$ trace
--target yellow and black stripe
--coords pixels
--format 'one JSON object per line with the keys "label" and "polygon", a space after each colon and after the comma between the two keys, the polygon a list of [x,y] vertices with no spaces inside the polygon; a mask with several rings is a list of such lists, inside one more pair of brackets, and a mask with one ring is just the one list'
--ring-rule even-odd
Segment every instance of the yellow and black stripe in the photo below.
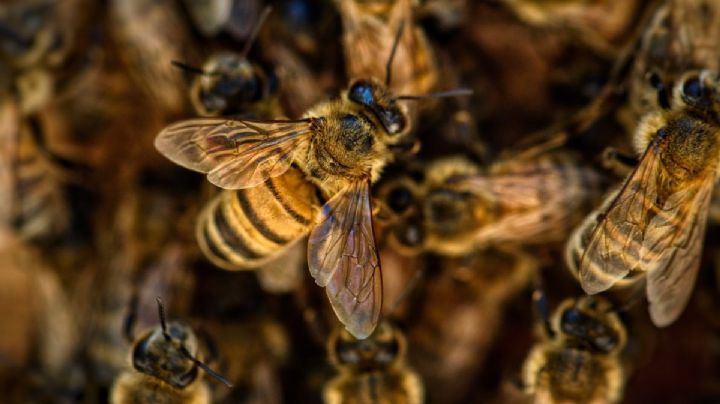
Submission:
{"label": "yellow and black stripe", "polygon": [[67,206],[62,185],[57,177],[53,173],[53,166],[41,149],[36,139],[39,135],[33,134],[33,130],[39,130],[38,126],[34,126],[27,122],[23,122],[18,133],[16,148],[11,163],[12,180],[11,200],[11,224],[22,238],[32,240],[46,239],[64,231],[69,223]]}
{"label": "yellow and black stripe", "polygon": [[196,228],[197,238],[201,249],[209,260],[221,268],[232,269],[252,268],[261,265],[276,256],[294,241],[306,235],[315,222],[315,214],[319,206],[314,186],[307,181],[299,170],[292,168],[281,176],[269,179],[264,183],[254,188],[223,192],[212,200],[201,212]]}

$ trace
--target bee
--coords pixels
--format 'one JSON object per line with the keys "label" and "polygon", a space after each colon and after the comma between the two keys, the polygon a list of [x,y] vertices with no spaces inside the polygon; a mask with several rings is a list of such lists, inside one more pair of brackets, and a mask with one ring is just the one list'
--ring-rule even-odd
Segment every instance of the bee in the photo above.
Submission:
{"label": "bee", "polygon": [[[539,309],[543,314],[542,337],[531,350],[524,364],[522,372],[523,382],[526,392],[535,396],[535,402],[550,403],[615,403],[621,399],[626,376],[620,355],[626,344],[627,334],[625,327],[613,309],[611,303],[601,297],[585,296],[577,299],[567,299],[558,306],[550,320],[545,316],[544,308]],[[545,301],[536,294],[535,299],[542,306]]]}
{"label": "bee", "polygon": [[183,60],[192,54],[192,42],[174,2],[163,0],[121,0],[109,2],[110,31],[118,46],[119,54],[133,80],[154,100],[156,106],[169,115],[181,113],[185,107],[182,91],[183,85],[182,77],[170,64],[170,60]]}
{"label": "bee", "polygon": [[[192,170],[207,173],[208,181],[221,188],[238,190],[233,193],[224,192],[208,204],[197,225],[199,244],[212,261],[228,268],[251,267],[263,264],[309,233],[308,259],[310,272],[318,285],[325,287],[335,313],[352,334],[360,338],[370,335],[378,320],[382,303],[382,281],[373,228],[369,186],[377,180],[384,165],[394,157],[394,150],[401,146],[409,127],[406,109],[398,100],[417,98],[412,96],[395,96],[384,82],[372,78],[353,80],[340,99],[320,103],[305,113],[301,120],[197,119],[178,122],[167,127],[158,134],[154,145],[159,152],[177,164]],[[456,92],[434,94],[440,96],[466,94]],[[320,199],[327,201],[320,209]],[[387,64],[392,65],[393,53]]]}
{"label": "bee", "polygon": [[633,28],[642,13],[644,2],[635,0],[631,1],[605,0],[590,3],[582,1],[569,0],[553,1],[513,0],[502,0],[504,4],[523,21],[535,26],[546,28],[555,28],[567,31],[586,45],[603,54],[610,55],[616,55],[624,44],[625,40],[632,37]]}
{"label": "bee", "polygon": [[389,231],[390,242],[410,253],[426,251],[448,256],[462,256],[476,249],[493,245],[554,243],[563,241],[581,218],[578,213],[590,207],[593,200],[599,196],[603,178],[590,167],[582,165],[571,154],[553,153],[526,160],[506,159],[492,164],[485,172],[477,165],[462,157],[444,158],[428,164],[421,184],[415,183],[410,187],[408,181],[379,194],[387,196],[386,204],[395,212],[407,216]]}
{"label": "bee", "polygon": [[705,69],[715,72],[720,70],[720,9],[715,2],[700,0],[670,0],[655,9],[641,37],[629,71],[628,90],[629,116],[625,116],[628,127],[634,128],[642,117],[661,108],[668,108],[673,97],[673,86],[687,71]]}
{"label": "bee", "polygon": [[353,403],[420,403],[424,402],[424,390],[421,377],[405,363],[407,340],[399,329],[385,319],[367,339],[358,340],[345,330],[336,330],[329,339],[327,347],[330,360],[340,373],[324,385],[323,398],[326,404]]}
{"label": "bee", "polygon": [[[52,267],[38,257],[42,254],[10,233],[0,230],[0,260],[2,264],[0,302],[5,308],[0,324],[4,331],[0,341],[0,384],[6,387],[4,398],[10,402],[23,402],[31,395],[37,399],[38,395],[49,394],[45,399],[57,399],[62,394],[71,394],[82,386],[82,373],[74,364],[79,350],[77,322],[68,297],[59,278]],[[12,392],[22,390],[27,394],[22,400],[12,401]]]}
{"label": "bee", "polygon": [[203,379],[201,370],[229,387],[230,383],[203,363],[197,356],[200,344],[192,328],[180,322],[174,321],[166,323],[162,303],[158,297],[158,306],[160,325],[149,330],[135,340],[131,349],[131,363],[134,370],[124,372],[115,380],[110,395],[110,402],[114,404],[146,402],[167,403],[211,403],[211,392]]}
{"label": "bee", "polygon": [[538,261],[529,254],[517,249],[505,249],[491,248],[459,257],[440,257],[436,262],[440,273],[425,284],[419,306],[412,310],[417,313],[417,320],[412,322],[407,334],[413,348],[407,358],[422,376],[425,383],[429,402],[461,402],[475,383],[493,343],[497,339],[508,303],[527,287],[538,268]]}
{"label": "bee", "polygon": [[625,180],[618,191],[610,194],[604,204],[585,221],[574,240],[568,247],[568,266],[576,273],[582,287],[588,294],[595,294],[609,289],[621,281],[632,278],[645,279],[650,316],[656,326],[667,326],[679,317],[689,300],[699,267],[705,228],[718,167],[720,124],[718,120],[718,77],[708,70],[688,71],[674,86],[672,103],[665,109],[647,115],[640,123],[635,133],[635,150],[641,154],[639,163]]}
{"label": "bee", "polygon": [[224,51],[211,56],[200,69],[175,62],[177,66],[197,74],[193,81],[190,93],[192,103],[197,113],[203,116],[236,115],[240,114],[264,118],[279,115],[279,102],[274,95],[277,89],[277,78],[272,70],[251,61],[247,59],[252,45],[259,31],[270,12],[269,6],[261,14],[251,36],[245,44],[244,49],[239,53]]}
{"label": "bee", "polygon": [[[343,22],[343,47],[345,51],[346,68],[348,77],[381,77],[385,75],[394,77],[392,90],[398,93],[426,93],[433,90],[439,79],[439,70],[430,44],[421,28],[417,27],[407,30],[401,30],[404,23],[413,21],[413,0],[383,0],[379,1],[353,0],[335,0]],[[396,57],[398,61],[385,72],[386,66],[378,61],[377,55],[389,54],[397,41]],[[400,35],[399,40],[393,41],[393,35]]]}
{"label": "bee", "polygon": [[41,127],[37,123],[36,117],[22,118],[19,104],[11,95],[1,101],[0,110],[3,124],[0,130],[0,145],[2,145],[2,159],[0,163],[5,166],[0,172],[0,183],[3,205],[0,209],[0,220],[5,228],[13,228],[22,239],[30,241],[46,241],[64,232],[69,224],[67,213],[68,209],[63,187],[55,174],[53,165],[39,143]]}

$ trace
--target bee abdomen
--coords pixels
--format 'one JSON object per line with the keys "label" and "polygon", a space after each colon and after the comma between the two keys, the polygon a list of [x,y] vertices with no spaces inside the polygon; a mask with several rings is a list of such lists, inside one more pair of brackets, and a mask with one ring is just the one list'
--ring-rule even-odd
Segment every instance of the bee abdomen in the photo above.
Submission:
{"label": "bee abdomen", "polygon": [[256,267],[273,258],[287,246],[307,233],[314,222],[314,215],[317,204],[314,187],[304,179],[299,171],[291,169],[288,173],[268,180],[263,184],[254,188],[223,192],[210,202],[200,215],[197,227],[197,237],[201,248],[210,261],[224,269],[236,269]]}
{"label": "bee abdomen", "polygon": [[32,136],[27,130],[21,130],[18,141],[17,152],[12,161],[12,188],[9,208],[11,225],[15,228],[20,236],[26,239],[33,240],[45,239],[58,234],[65,230],[69,222],[66,202],[60,181],[53,175],[50,163],[41,153],[37,144],[33,141]]}

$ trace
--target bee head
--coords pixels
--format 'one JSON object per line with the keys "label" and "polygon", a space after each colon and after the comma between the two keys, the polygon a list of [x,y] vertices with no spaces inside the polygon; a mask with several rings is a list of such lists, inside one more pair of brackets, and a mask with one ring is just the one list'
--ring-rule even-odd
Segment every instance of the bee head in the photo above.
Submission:
{"label": "bee head", "polygon": [[196,103],[208,114],[215,115],[224,115],[240,113],[246,104],[263,100],[276,90],[276,83],[273,73],[264,69],[241,55],[231,52],[222,52],[210,58],[204,65],[200,73],[193,82],[193,97],[197,99]]}
{"label": "bee head", "polygon": [[617,315],[612,309],[611,305],[608,301],[592,296],[586,296],[576,301],[572,301],[562,306],[558,309],[556,322],[558,331],[562,334],[565,339],[578,343],[582,346],[595,352],[607,354],[616,352],[624,346],[626,336],[625,331]]}
{"label": "bee head", "polygon": [[690,109],[703,114],[712,114],[717,120],[720,109],[720,97],[717,90],[718,84],[718,75],[708,70],[701,70],[699,71],[691,71],[683,74],[675,84],[673,95],[676,104],[684,106]]}
{"label": "bee head", "polygon": [[197,340],[190,327],[178,322],[170,322],[164,331],[162,326],[157,326],[140,339],[135,345],[132,352],[132,365],[138,371],[160,379],[174,387],[182,389],[191,384],[198,377],[198,367],[188,356],[186,352],[194,352],[197,348]]}
{"label": "bee head", "polygon": [[381,124],[387,133],[392,136],[404,133],[407,127],[407,114],[403,108],[399,105],[387,86],[380,82],[374,79],[359,79],[351,83],[346,95],[349,101],[358,104],[369,111]]}
{"label": "bee head", "polygon": [[357,371],[369,371],[388,367],[395,363],[402,357],[405,347],[405,340],[401,333],[387,321],[382,321],[368,338],[361,340],[357,339],[344,329],[337,332],[330,338],[328,347],[331,360],[339,367],[347,368]]}

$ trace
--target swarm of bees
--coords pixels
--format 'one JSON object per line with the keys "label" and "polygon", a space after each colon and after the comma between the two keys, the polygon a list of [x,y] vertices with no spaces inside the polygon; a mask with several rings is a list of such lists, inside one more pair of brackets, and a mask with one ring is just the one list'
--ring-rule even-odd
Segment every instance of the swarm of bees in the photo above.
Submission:
{"label": "swarm of bees", "polygon": [[7,403],[549,403],[720,402],[720,265],[716,179],[720,170],[720,4],[713,0],[610,0],[586,1],[486,0],[10,0],[0,3],[0,298],[5,314],[0,322],[0,383]]}

